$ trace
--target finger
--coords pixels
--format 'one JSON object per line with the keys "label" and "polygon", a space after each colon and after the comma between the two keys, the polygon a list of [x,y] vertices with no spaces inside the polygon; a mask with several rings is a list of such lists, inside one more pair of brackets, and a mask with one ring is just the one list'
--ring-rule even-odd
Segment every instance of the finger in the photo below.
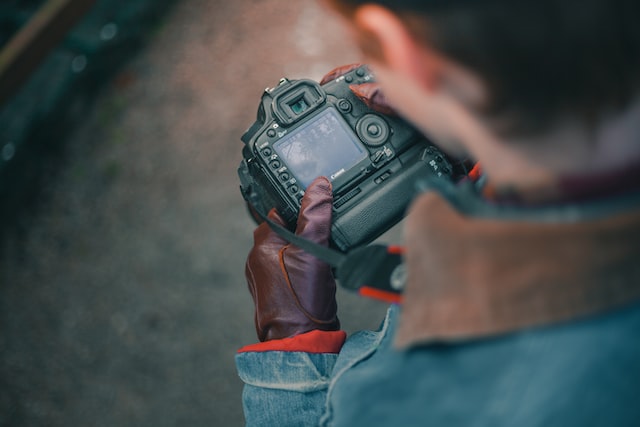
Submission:
{"label": "finger", "polygon": [[[254,246],[263,245],[285,246],[288,242],[275,233],[267,222],[262,222],[254,231]],[[280,216],[275,209],[272,209],[267,216],[273,222],[283,227],[287,226],[285,221]]]}
{"label": "finger", "polygon": [[328,179],[324,177],[320,177],[313,181],[307,188],[301,203],[301,208],[297,223],[296,234],[310,240],[320,244],[327,245],[329,240],[331,229],[332,206],[333,198],[331,184]]}
{"label": "finger", "polygon": [[391,116],[397,116],[397,112],[392,108],[378,83],[364,83],[362,84],[355,84],[349,86],[353,93],[360,99],[370,108],[380,113]]}
{"label": "finger", "polygon": [[353,64],[350,64],[337,67],[328,73],[321,79],[320,84],[323,85],[331,81],[336,79],[341,76],[344,75],[353,70],[360,67],[362,64],[357,63]]}
{"label": "finger", "polygon": [[269,211],[269,212],[267,216],[268,218],[277,224],[282,226],[283,227],[287,227],[287,223],[286,222],[280,215],[275,208],[274,208]]}

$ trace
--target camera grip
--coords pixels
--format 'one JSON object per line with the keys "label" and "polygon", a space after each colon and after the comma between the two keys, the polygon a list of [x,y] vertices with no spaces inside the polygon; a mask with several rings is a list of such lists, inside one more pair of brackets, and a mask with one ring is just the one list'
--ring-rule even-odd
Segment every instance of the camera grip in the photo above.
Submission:
{"label": "camera grip", "polygon": [[419,159],[412,164],[405,167],[400,174],[394,175],[377,185],[370,196],[359,202],[359,204],[338,217],[332,225],[332,242],[339,249],[344,251],[351,248],[369,243],[398,223],[404,216],[406,210],[416,194],[415,183],[427,179],[441,179],[434,174],[433,170],[424,159]]}

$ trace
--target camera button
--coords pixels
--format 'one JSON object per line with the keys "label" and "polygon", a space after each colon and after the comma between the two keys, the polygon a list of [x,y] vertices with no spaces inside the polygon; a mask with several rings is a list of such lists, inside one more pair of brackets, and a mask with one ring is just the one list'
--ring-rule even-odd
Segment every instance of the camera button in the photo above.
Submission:
{"label": "camera button", "polygon": [[372,156],[371,160],[373,163],[377,163],[381,161],[385,156],[385,152],[383,150],[379,150]]}
{"label": "camera button", "polygon": [[389,171],[387,171],[385,172],[373,180],[377,184],[379,184],[381,183],[391,176],[392,173]]}
{"label": "camera button", "polygon": [[356,70],[356,75],[360,77],[362,77],[366,74],[366,70],[362,68],[360,68]]}
{"label": "camera button", "polygon": [[347,113],[351,111],[352,107],[351,103],[347,100],[345,99],[341,99],[338,103],[337,105],[339,109],[340,110],[345,113]]}
{"label": "camera button", "polygon": [[291,194],[296,194],[299,190],[298,186],[297,185],[293,185],[289,187],[288,190]]}
{"label": "camera button", "polygon": [[367,133],[370,135],[375,137],[376,136],[380,135],[382,131],[380,127],[376,124],[370,124],[367,128]]}
{"label": "camera button", "polygon": [[290,176],[287,172],[284,172],[280,174],[279,177],[281,181],[285,182],[289,180]]}
{"label": "camera button", "polygon": [[278,160],[272,160],[270,164],[271,168],[276,169],[277,169],[281,166],[281,162]]}
{"label": "camera button", "polygon": [[272,152],[273,151],[269,148],[264,148],[261,152],[264,157],[267,157],[271,156]]}
{"label": "camera button", "polygon": [[267,136],[272,138],[276,136],[276,131],[273,129],[269,129],[267,132]]}

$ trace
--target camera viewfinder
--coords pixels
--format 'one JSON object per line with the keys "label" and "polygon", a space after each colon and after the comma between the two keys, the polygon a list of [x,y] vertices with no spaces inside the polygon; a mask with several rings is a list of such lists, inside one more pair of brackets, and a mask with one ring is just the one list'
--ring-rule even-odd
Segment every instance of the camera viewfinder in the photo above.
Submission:
{"label": "camera viewfinder", "polygon": [[304,97],[300,97],[300,98],[294,101],[294,102],[288,105],[291,107],[292,112],[298,115],[302,113],[307,110],[309,106]]}
{"label": "camera viewfinder", "polygon": [[305,81],[299,81],[292,84],[283,92],[275,96],[273,100],[273,111],[280,124],[286,127],[295,123],[322,105],[326,99],[326,95],[319,85],[313,82]]}

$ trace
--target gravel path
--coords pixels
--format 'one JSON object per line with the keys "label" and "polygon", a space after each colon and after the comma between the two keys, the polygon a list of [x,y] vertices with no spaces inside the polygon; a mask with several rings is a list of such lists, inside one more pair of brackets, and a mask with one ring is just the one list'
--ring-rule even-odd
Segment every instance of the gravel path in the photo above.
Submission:
{"label": "gravel path", "polygon": [[[237,187],[236,168],[240,158],[240,136],[253,120],[263,88],[275,85],[281,76],[319,78],[333,66],[355,61],[358,57],[338,23],[319,9],[315,1],[255,0],[218,1],[192,0],[179,3],[157,31],[147,48],[109,83],[92,110],[65,144],[64,157],[47,182],[37,209],[25,216],[26,231],[13,231],[2,239],[0,266],[0,426],[242,426],[241,383],[235,373],[233,357],[237,347],[254,342],[251,301],[243,278],[244,259],[250,247],[253,225],[247,216]],[[386,307],[340,292],[340,315],[347,331],[376,327]]]}

